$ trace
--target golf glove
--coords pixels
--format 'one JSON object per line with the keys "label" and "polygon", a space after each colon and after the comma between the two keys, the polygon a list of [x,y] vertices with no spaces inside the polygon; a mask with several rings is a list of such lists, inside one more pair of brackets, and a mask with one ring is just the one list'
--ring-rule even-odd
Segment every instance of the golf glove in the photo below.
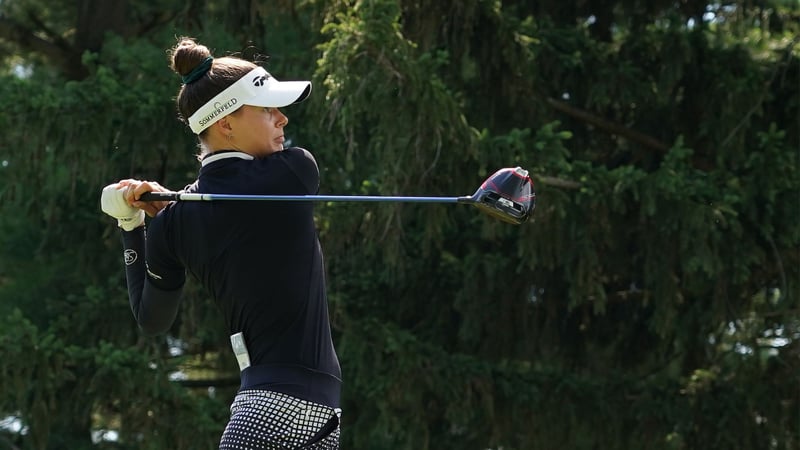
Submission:
{"label": "golf glove", "polygon": [[131,231],[144,223],[145,218],[145,214],[143,210],[130,206],[124,198],[125,187],[115,183],[107,186],[103,189],[101,197],[101,207],[103,212],[116,219],[119,227],[126,231]]}

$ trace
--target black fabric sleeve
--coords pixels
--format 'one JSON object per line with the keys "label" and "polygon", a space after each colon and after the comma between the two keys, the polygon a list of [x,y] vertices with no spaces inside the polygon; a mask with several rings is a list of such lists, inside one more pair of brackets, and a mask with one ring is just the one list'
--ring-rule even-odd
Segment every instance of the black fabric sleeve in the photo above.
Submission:
{"label": "black fabric sleeve", "polygon": [[[149,273],[146,262],[146,249],[147,245],[144,227],[139,227],[130,232],[122,231],[127,283],[131,310],[139,326],[145,334],[152,335],[163,333],[169,330],[176,316],[185,277],[182,272],[178,278],[174,276],[169,279],[154,280]],[[175,286],[171,289],[164,289],[170,285]]]}
{"label": "black fabric sleeve", "polygon": [[309,194],[316,194],[319,190],[320,178],[318,166],[314,156],[308,150],[298,147],[292,147],[284,151],[288,157],[287,162],[289,167],[292,171],[301,181]]}

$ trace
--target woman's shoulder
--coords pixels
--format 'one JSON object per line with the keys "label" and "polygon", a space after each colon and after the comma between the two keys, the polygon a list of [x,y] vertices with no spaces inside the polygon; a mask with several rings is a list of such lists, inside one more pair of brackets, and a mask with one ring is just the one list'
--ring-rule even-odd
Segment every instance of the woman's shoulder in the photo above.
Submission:
{"label": "woman's shoulder", "polygon": [[312,153],[308,150],[304,148],[300,147],[290,147],[280,152],[275,153],[278,154],[282,154],[288,158],[298,159],[302,161],[305,159],[310,161],[316,163],[316,161]]}
{"label": "woman's shoulder", "polygon": [[303,172],[311,172],[318,173],[318,166],[314,155],[306,149],[301,147],[291,147],[275,153],[271,156],[283,159],[290,167]]}
{"label": "woman's shoulder", "polygon": [[301,147],[291,147],[277,153],[283,154],[281,157],[285,158],[287,164],[291,170],[301,181],[308,191],[308,193],[315,193],[319,187],[319,170],[315,158],[311,152]]}

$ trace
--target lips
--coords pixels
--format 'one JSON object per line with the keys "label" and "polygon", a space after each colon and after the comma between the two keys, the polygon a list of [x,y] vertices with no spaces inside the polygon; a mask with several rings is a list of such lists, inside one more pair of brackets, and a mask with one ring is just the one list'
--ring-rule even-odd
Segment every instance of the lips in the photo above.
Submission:
{"label": "lips", "polygon": [[284,136],[280,136],[276,138],[275,138],[273,142],[274,142],[277,148],[282,149],[284,148],[285,137]]}

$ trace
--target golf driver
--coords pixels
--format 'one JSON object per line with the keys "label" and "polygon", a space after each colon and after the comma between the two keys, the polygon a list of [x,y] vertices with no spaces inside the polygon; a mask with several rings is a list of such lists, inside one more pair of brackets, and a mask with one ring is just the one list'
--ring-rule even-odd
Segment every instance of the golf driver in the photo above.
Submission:
{"label": "golf driver", "polygon": [[482,184],[472,196],[448,197],[380,196],[338,195],[250,195],[170,192],[147,192],[139,198],[143,201],[330,201],[353,202],[403,202],[426,203],[457,203],[473,205],[491,216],[512,224],[522,224],[529,218],[535,207],[535,192],[527,170],[517,167],[500,169],[482,183]]}

